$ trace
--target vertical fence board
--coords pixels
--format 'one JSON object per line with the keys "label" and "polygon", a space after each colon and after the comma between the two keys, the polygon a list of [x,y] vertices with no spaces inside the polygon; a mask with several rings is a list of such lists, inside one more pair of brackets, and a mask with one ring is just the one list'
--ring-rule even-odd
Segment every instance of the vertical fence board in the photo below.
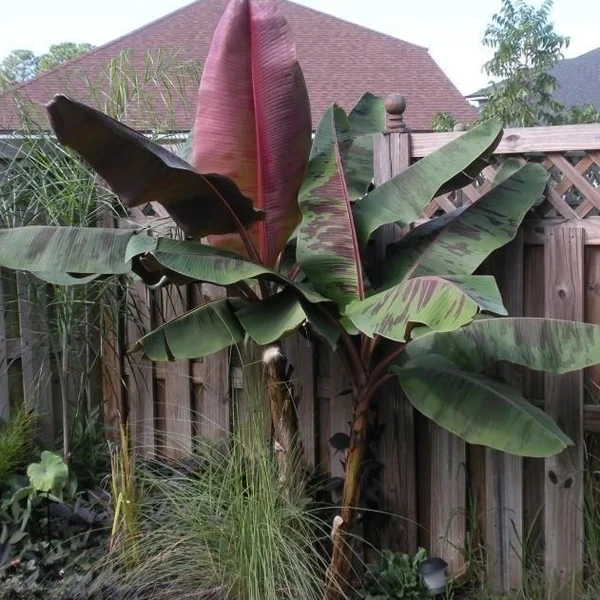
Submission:
{"label": "vertical fence board", "polygon": [[316,391],[315,386],[316,378],[314,358],[314,344],[298,333],[283,340],[283,349],[289,363],[293,368],[291,385],[293,385],[297,408],[301,439],[307,466],[314,469],[317,459],[317,433],[316,424],[317,420]]}
{"label": "vertical fence board", "polygon": [[[546,409],[575,444],[556,456],[545,460],[545,562],[547,578],[559,587],[562,598],[573,598],[573,589],[581,580],[583,565],[583,544],[584,534],[583,511],[583,372],[576,372],[563,375],[545,374],[546,394],[545,399]],[[545,270],[546,278],[545,292],[547,317],[575,320],[583,320],[583,283],[584,231],[576,228],[555,228],[549,232],[546,242]]]}
{"label": "vertical fence board", "polygon": [[[544,460],[535,458],[524,458],[523,463],[523,479],[524,483],[523,498],[523,545],[527,560],[526,568],[538,561],[543,554],[544,538],[543,534],[544,512]],[[543,245],[532,246],[525,246],[524,278],[526,282],[524,289],[524,315],[528,317],[543,317],[545,313],[545,299],[543,291],[545,286],[545,249]],[[524,369],[524,394],[526,398],[540,403],[544,397],[544,373]],[[534,567],[539,569],[540,565]]]}
{"label": "vertical fence board", "polygon": [[[200,434],[208,440],[216,441],[228,435],[230,418],[230,395],[229,391],[230,371],[230,349],[225,349],[204,358],[205,370],[205,379],[202,392],[199,429]],[[202,290],[206,300],[213,300],[225,295],[223,288],[204,283]]]}
{"label": "vertical fence board", "polygon": [[9,379],[8,367],[9,363],[7,347],[7,333],[5,313],[6,309],[6,301],[4,297],[3,286],[3,272],[0,268],[0,420],[6,420],[10,414]]}
{"label": "vertical fence board", "polygon": [[430,551],[433,556],[441,556],[447,561],[450,573],[455,575],[461,572],[464,566],[464,556],[462,551],[464,547],[466,528],[466,456],[465,443],[459,438],[431,421],[430,425],[431,447],[431,496],[430,519]]}
{"label": "vertical fence board", "polygon": [[[36,285],[27,274],[19,272],[17,276],[18,303],[20,323],[21,349],[21,361],[25,407],[29,410],[36,410],[39,439],[47,446],[52,445],[55,438],[51,381],[51,364],[49,332],[47,330],[47,320],[42,312],[46,309],[45,294],[41,288],[34,291],[32,286]],[[68,427],[68,423],[63,420],[62,427]]]}
{"label": "vertical fence board", "polygon": [[[329,390],[329,417],[330,437],[338,433],[349,434],[353,408],[352,401],[352,396],[349,392],[351,384],[341,359],[338,353],[333,353],[330,357]],[[344,477],[344,466],[341,461],[345,461],[345,451],[336,450],[331,444],[329,448],[330,455],[331,475],[335,477]]]}
{"label": "vertical fence board", "polygon": [[[152,456],[155,448],[154,432],[155,418],[154,410],[155,404],[155,389],[152,362],[144,358],[140,353],[127,356],[129,374],[127,391],[129,411],[129,421],[131,425],[131,436],[136,449],[141,455]],[[126,323],[127,346],[132,347],[139,338],[151,329],[151,300],[149,292],[145,285],[139,282],[131,282],[130,289],[128,314],[131,314]]]}
{"label": "vertical fence board", "polygon": [[[585,250],[585,321],[591,323],[600,324],[600,246],[587,246]],[[586,379],[589,381],[591,398],[595,402],[600,401],[600,365],[596,365],[586,369]]]}
{"label": "vertical fence board", "polygon": [[[166,455],[173,458],[182,458],[190,454],[192,449],[191,380],[190,360],[168,361],[165,367],[165,419]],[[163,291],[164,311],[165,322],[184,313],[187,309],[187,289],[184,285],[180,287],[170,286]]]}
{"label": "vertical fence board", "polygon": [[[499,593],[520,588],[522,580],[523,500],[522,458],[490,449],[486,449],[486,484],[485,541],[487,553],[488,583],[493,591]],[[524,258],[523,234],[521,230],[514,241],[497,253],[492,260],[492,266],[509,316],[523,316]],[[519,391],[523,390],[523,377],[521,369],[511,366],[504,366],[502,374],[510,385]]]}

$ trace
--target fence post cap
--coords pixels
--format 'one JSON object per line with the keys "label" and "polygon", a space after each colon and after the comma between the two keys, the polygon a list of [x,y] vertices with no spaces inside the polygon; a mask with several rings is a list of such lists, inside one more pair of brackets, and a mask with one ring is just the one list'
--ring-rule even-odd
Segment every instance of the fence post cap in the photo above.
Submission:
{"label": "fence post cap", "polygon": [[391,94],[386,97],[384,104],[386,112],[386,123],[388,131],[404,131],[406,128],[403,117],[407,105],[405,96],[398,94]]}

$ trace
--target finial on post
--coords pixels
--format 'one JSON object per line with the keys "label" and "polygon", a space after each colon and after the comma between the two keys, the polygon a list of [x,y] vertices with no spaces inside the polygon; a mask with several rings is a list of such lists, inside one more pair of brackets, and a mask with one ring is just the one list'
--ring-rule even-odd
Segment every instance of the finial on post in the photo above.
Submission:
{"label": "finial on post", "polygon": [[389,132],[404,132],[406,128],[403,117],[406,107],[406,101],[405,97],[399,94],[390,94],[385,100],[385,108],[387,116],[386,123],[388,133]]}

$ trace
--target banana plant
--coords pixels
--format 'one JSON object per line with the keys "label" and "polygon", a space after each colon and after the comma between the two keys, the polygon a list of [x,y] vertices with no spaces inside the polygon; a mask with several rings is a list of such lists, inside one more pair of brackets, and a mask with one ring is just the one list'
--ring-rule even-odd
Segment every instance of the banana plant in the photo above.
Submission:
{"label": "banana plant", "polygon": [[[185,241],[153,236],[148,231],[87,228],[27,227],[0,231],[0,266],[29,271],[43,279],[71,285],[108,275],[133,273],[144,281],[205,282],[224,287],[229,295],[197,306],[143,336],[135,347],[153,361],[199,358],[250,339],[261,346],[278,345],[282,337],[300,329],[322,340],[341,356],[352,385],[353,412],[341,511],[332,524],[333,552],[327,578],[327,600],[343,597],[351,567],[346,534],[352,529],[359,500],[360,477],[367,440],[367,415],[376,390],[395,376],[415,409],[469,442],[525,456],[554,456],[572,443],[549,416],[497,378],[485,374],[500,359],[534,369],[562,373],[600,363],[600,326],[545,319],[509,318],[493,277],[474,274],[484,259],[514,238],[524,217],[543,193],[548,175],[541,165],[505,162],[491,189],[477,201],[412,229],[403,239],[388,246],[384,262],[373,259],[370,242],[383,225],[407,229],[435,196],[465,186],[483,169],[503,135],[499,120],[482,123],[373,189],[373,134],[383,128],[382,100],[367,93],[349,114],[334,104],[322,117],[309,150],[310,126],[308,100],[287,25],[271,0],[231,0],[215,34],[200,86],[192,165],[106,115],[59,95],[47,108],[58,140],[82,156],[129,207],[159,201],[188,236]],[[289,397],[271,398],[272,411],[280,423],[287,422],[280,409],[293,410]],[[271,381],[278,385],[281,374],[274,370]]]}

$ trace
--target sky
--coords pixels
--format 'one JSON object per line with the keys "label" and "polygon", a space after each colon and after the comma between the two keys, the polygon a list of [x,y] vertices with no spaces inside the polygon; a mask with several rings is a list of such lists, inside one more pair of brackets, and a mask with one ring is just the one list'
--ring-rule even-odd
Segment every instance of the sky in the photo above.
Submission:
{"label": "sky", "polygon": [[[295,0],[296,2],[425,47],[463,94],[468,94],[487,84],[488,79],[481,69],[490,54],[480,43],[484,30],[492,15],[500,9],[501,0],[324,0]],[[7,4],[2,10],[2,30],[0,36],[0,58],[17,48],[27,48],[40,55],[52,44],[66,41],[91,43],[100,46],[192,2],[188,0],[42,0],[3,1]],[[597,14],[597,0],[578,0],[574,9],[574,0],[555,0],[552,16],[557,32],[571,37],[571,45],[566,53],[567,57],[576,56],[600,46],[597,19],[584,16]],[[530,0],[534,5],[539,5],[541,0]]]}

